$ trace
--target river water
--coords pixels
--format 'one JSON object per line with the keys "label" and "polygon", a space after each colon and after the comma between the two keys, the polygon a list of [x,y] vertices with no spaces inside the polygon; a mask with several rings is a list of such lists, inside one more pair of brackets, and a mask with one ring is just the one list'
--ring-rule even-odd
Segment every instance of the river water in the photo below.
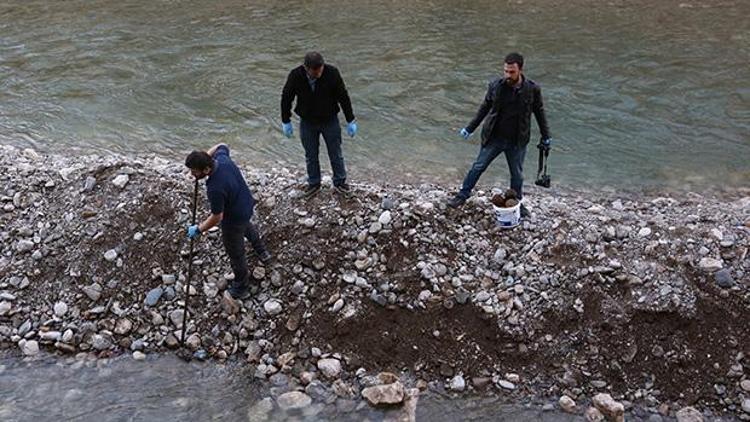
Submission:
{"label": "river water", "polygon": [[[316,400],[306,415],[295,413],[286,414],[276,409],[266,416],[257,412],[258,402],[270,394],[269,385],[253,378],[253,371],[246,366],[191,362],[187,364],[172,355],[154,355],[144,362],[137,362],[127,356],[110,361],[74,360],[64,362],[54,356],[28,363],[9,356],[0,360],[0,420],[7,422],[22,421],[49,422],[68,421],[205,421],[212,420],[257,422],[261,420],[306,420],[377,421],[402,415],[399,410],[377,410],[363,404],[351,411],[334,402],[326,406]],[[564,414],[558,411],[544,411],[540,404],[521,405],[504,402],[496,397],[451,399],[435,393],[425,393],[418,401],[415,415],[417,420],[434,422],[462,420],[487,421],[528,421],[551,422],[583,421],[581,417]]]}
{"label": "river water", "polygon": [[[643,0],[443,1],[366,1],[150,0],[4,0],[0,5],[0,142],[54,152],[151,152],[177,159],[194,147],[207,147],[216,142],[230,143],[244,163],[262,167],[278,163],[304,169],[300,140],[285,140],[280,132],[279,99],[287,71],[300,63],[305,50],[317,49],[344,73],[361,132],[344,146],[352,180],[434,181],[457,185],[477,152],[477,138],[464,142],[455,134],[472,116],[484,94],[487,82],[500,72],[503,54],[516,50],[526,55],[526,74],[543,86],[549,120],[556,143],[550,162],[554,184],[632,187],[747,185],[750,181],[750,2],[744,0]],[[505,163],[501,157],[482,182],[507,184]],[[535,176],[536,150],[527,155],[527,182]],[[533,144],[539,136],[534,123]]]}

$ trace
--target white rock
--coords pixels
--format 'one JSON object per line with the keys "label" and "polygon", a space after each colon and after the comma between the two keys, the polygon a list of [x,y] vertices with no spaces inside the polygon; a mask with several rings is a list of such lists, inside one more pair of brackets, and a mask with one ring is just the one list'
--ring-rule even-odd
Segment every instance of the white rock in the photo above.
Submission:
{"label": "white rock", "polygon": [[676,418],[678,422],[703,422],[703,418],[702,414],[698,410],[693,407],[688,406],[683,408],[676,412]]}
{"label": "white rock", "polygon": [[317,364],[318,369],[324,374],[327,378],[334,379],[338,377],[341,371],[341,364],[339,360],[331,358],[325,359],[320,359]]}
{"label": "white rock", "polygon": [[383,405],[392,405],[400,403],[404,400],[405,394],[403,384],[399,381],[388,384],[367,387],[362,390],[362,395],[372,406]]}
{"label": "white rock", "polygon": [[745,398],[747,399],[744,399],[741,406],[743,411],[750,414],[750,398]]}
{"label": "white rock", "polygon": [[135,361],[142,361],[146,359],[146,355],[143,352],[139,351],[135,351],[132,355]]}
{"label": "white rock", "polygon": [[464,391],[464,390],[466,386],[465,380],[462,375],[456,375],[451,379],[450,384],[449,386],[451,390],[461,392],[459,391]]}
{"label": "white rock", "polygon": [[595,395],[592,401],[595,407],[605,415],[608,419],[616,422],[620,422],[624,421],[624,407],[622,403],[616,402],[609,394],[603,393]]}
{"label": "white rock", "polygon": [[559,403],[560,408],[569,413],[575,413],[576,404],[574,400],[566,395],[562,395],[564,396],[561,396],[558,403]]}
{"label": "white rock", "polygon": [[743,380],[740,384],[741,388],[746,392],[750,392],[750,379],[745,379],[747,380]]}
{"label": "white rock", "polygon": [[24,355],[29,356],[36,356],[39,352],[39,346],[37,341],[31,340],[21,340],[19,345]]}
{"label": "white rock", "polygon": [[516,386],[515,384],[509,381],[503,380],[498,380],[497,384],[500,387],[507,390],[515,390]]}
{"label": "white rock", "polygon": [[385,211],[379,216],[378,221],[384,226],[388,225],[391,221],[392,219],[391,212],[389,211]]}
{"label": "white rock", "polygon": [[67,312],[68,311],[68,307],[66,303],[62,302],[56,302],[54,306],[54,311],[55,315],[59,317],[63,317]]}
{"label": "white rock", "polygon": [[16,248],[16,250],[21,253],[30,251],[34,248],[35,244],[31,241],[24,239],[17,241]]}
{"label": "white rock", "polygon": [[280,395],[277,399],[277,403],[280,409],[285,411],[289,410],[300,409],[304,408],[308,406],[312,403],[312,398],[306,394],[298,391],[292,391]]}
{"label": "white rock", "polygon": [[109,261],[110,262],[114,261],[117,257],[118,256],[117,252],[113,249],[109,249],[111,250],[106,251],[104,255],[105,260]]}
{"label": "white rock", "polygon": [[2,301],[4,302],[0,302],[0,316],[4,316],[5,315],[10,311],[11,307],[11,303],[6,301]]}
{"label": "white rock", "polygon": [[723,261],[720,259],[716,259],[707,257],[703,257],[699,262],[699,267],[703,270],[709,272],[714,272],[719,270],[723,268]]}
{"label": "white rock", "polygon": [[116,176],[112,183],[116,186],[121,189],[125,187],[129,181],[129,176],[125,174],[121,174],[117,176]]}
{"label": "white rock", "polygon": [[712,228],[714,229],[711,229],[711,235],[719,241],[722,241],[723,239],[723,235],[722,231],[716,228]]}
{"label": "white rock", "polygon": [[343,298],[341,298],[336,301],[331,309],[331,311],[335,313],[339,311],[343,308],[344,304],[344,302]]}
{"label": "white rock", "polygon": [[639,230],[638,235],[640,237],[646,237],[650,236],[652,232],[650,228],[646,227],[643,227],[643,228]]}
{"label": "white rock", "polygon": [[268,299],[264,304],[264,310],[270,315],[276,315],[282,312],[282,305],[278,300],[274,299]]}

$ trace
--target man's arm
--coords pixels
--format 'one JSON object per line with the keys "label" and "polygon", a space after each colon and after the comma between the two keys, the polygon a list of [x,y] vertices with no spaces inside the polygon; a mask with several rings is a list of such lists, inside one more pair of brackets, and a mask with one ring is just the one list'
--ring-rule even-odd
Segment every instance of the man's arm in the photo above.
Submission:
{"label": "man's arm", "polygon": [[212,214],[202,222],[199,225],[199,229],[201,233],[205,232],[215,226],[219,224],[222,220],[223,216],[223,212],[216,214]]}
{"label": "man's arm", "polygon": [[349,123],[355,120],[355,118],[350,98],[344,82],[339,72],[337,72],[336,79],[336,90],[337,100],[340,104],[347,122]]}
{"label": "man's arm", "polygon": [[495,86],[494,82],[491,82],[488,87],[487,93],[474,118],[466,127],[466,129],[469,133],[473,133],[476,129],[481,123],[488,113],[492,106],[493,101],[493,97]]}
{"label": "man's arm", "polygon": [[294,83],[293,78],[294,71],[291,71],[288,76],[287,80],[284,86],[282,91],[281,102],[281,117],[282,123],[290,123],[291,119],[291,114],[292,104],[294,99],[296,95],[294,87]]}
{"label": "man's arm", "polygon": [[536,86],[534,89],[534,99],[533,112],[539,128],[541,135],[542,140],[546,140],[551,138],[545,113],[544,109],[542,96],[540,87]]}

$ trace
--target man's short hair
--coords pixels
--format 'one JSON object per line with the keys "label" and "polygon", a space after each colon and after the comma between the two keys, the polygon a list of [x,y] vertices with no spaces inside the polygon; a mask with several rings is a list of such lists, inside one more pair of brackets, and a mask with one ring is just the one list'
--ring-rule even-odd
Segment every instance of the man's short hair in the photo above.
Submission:
{"label": "man's short hair", "polygon": [[322,55],[319,52],[313,51],[307,53],[304,58],[304,67],[311,69],[318,69],[324,64],[324,60]]}
{"label": "man's short hair", "polygon": [[504,60],[504,63],[508,64],[512,64],[515,63],[518,65],[519,69],[523,69],[524,60],[523,56],[516,52],[514,52],[507,55]]}
{"label": "man's short hair", "polygon": [[213,168],[213,159],[208,153],[204,151],[194,150],[186,157],[185,164],[189,169],[203,170],[207,168]]}

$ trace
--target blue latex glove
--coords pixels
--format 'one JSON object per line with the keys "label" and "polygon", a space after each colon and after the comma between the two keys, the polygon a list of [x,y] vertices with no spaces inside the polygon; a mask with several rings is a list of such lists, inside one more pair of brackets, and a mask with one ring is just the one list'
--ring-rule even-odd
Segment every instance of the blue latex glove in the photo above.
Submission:
{"label": "blue latex glove", "polygon": [[548,149],[551,148],[552,140],[551,138],[546,138],[548,139],[543,139],[541,140],[541,144],[548,148]]}
{"label": "blue latex glove", "polygon": [[201,232],[198,225],[191,225],[190,227],[189,225],[187,232],[188,238],[193,239],[197,238],[201,233]]}
{"label": "blue latex glove", "polygon": [[465,140],[467,140],[471,135],[471,134],[466,128],[462,128],[459,133],[463,138]]}
{"label": "blue latex glove", "polygon": [[293,127],[291,122],[287,123],[282,123],[282,130],[284,134],[287,138],[291,138],[293,134]]}
{"label": "blue latex glove", "polygon": [[347,132],[350,137],[354,137],[356,135],[358,128],[356,121],[353,121],[347,124]]}

